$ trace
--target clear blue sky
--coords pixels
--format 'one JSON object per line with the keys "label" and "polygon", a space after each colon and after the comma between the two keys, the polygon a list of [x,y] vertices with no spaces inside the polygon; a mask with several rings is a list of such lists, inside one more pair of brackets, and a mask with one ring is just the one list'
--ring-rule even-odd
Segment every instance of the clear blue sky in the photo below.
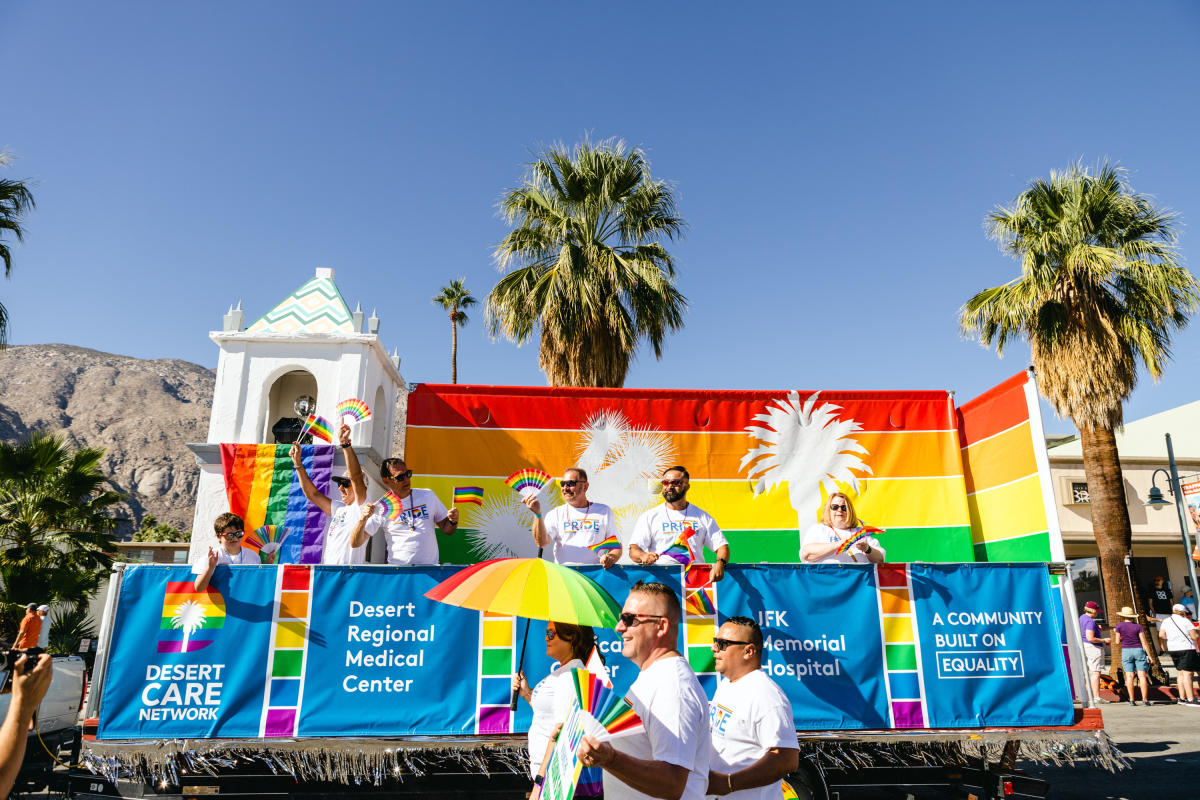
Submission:
{"label": "clear blue sky", "polygon": [[[952,388],[963,402],[1026,366],[1028,348],[1015,345],[1003,360],[957,335],[957,309],[971,293],[1014,277],[1019,268],[983,236],[983,216],[1049,170],[1108,157],[1128,167],[1133,187],[1182,214],[1184,262],[1200,270],[1195,226],[1200,220],[1200,4],[1192,2],[835,3],[508,3],[404,4],[397,2],[46,3],[20,0],[0,6],[0,145],[20,159],[4,174],[33,180],[38,204],[0,295],[9,310],[13,343],[63,342],[145,358],[178,357],[214,367],[218,350],[206,337],[239,298],[251,321],[323,266],[333,267],[347,301],[378,309],[385,345],[399,347],[408,381],[448,381],[449,323],[429,300],[447,280],[463,275],[481,301],[498,277],[490,253],[507,230],[494,209],[502,190],[517,183],[534,147],[557,140],[618,137],[647,150],[655,175],[675,183],[689,234],[673,248],[691,311],[660,362],[641,353],[626,385],[698,388]],[[460,380],[473,383],[542,385],[534,344],[523,348],[487,338],[479,312],[460,337]],[[1175,341],[1175,360],[1158,386],[1144,376],[1125,412],[1129,420],[1200,398],[1199,319]],[[1069,423],[1049,418],[1049,431],[1069,431]]]}

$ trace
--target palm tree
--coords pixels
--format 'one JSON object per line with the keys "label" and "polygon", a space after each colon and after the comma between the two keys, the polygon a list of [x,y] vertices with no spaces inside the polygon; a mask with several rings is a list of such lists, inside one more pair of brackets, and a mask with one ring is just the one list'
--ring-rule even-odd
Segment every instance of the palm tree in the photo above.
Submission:
{"label": "palm tree", "polygon": [[648,341],[657,359],[662,356],[665,333],[681,328],[687,300],[675,287],[675,264],[661,240],[674,240],[684,229],[672,190],[666,183],[652,178],[643,152],[614,139],[594,144],[586,140],[570,151],[560,143],[544,151],[529,167],[522,186],[507,191],[500,202],[501,214],[516,226],[498,245],[495,255],[503,276],[487,297],[489,331],[524,345],[540,326],[539,365],[552,386],[623,386],[632,356],[642,340]]}
{"label": "palm tree", "polygon": [[999,207],[986,218],[989,235],[1022,264],[1022,276],[1002,285],[980,291],[961,308],[960,324],[964,335],[975,336],[1000,354],[1010,337],[1028,341],[1040,389],[1059,415],[1071,419],[1080,432],[1084,466],[1091,501],[1092,519],[1109,609],[1134,604],[1124,571],[1124,557],[1131,549],[1131,530],[1114,432],[1122,423],[1122,405],[1136,383],[1138,362],[1157,380],[1169,356],[1170,333],[1183,327],[1200,301],[1199,286],[1191,273],[1177,262],[1174,214],[1157,208],[1146,196],[1132,193],[1122,169],[1104,164],[1091,171],[1079,164],[1031,183],[1008,208]]}
{"label": "palm tree", "polygon": [[[22,181],[0,179],[0,259],[3,263],[5,278],[11,274],[11,251],[3,240],[4,232],[11,232],[18,241],[22,241],[24,233],[20,223],[24,214],[35,207],[34,199],[28,187]],[[0,302],[0,350],[7,345],[8,318],[6,308]],[[11,155],[0,151],[0,167],[7,166],[11,161]]]}
{"label": "palm tree", "polygon": [[17,444],[0,443],[0,597],[7,611],[31,599],[77,603],[92,597],[108,573],[115,542],[111,533],[116,524],[110,509],[122,500],[121,495],[107,488],[107,479],[98,467],[104,451],[88,448],[71,451],[59,437],[41,433]]}
{"label": "palm tree", "polygon": [[448,313],[452,328],[451,373],[452,383],[457,383],[457,328],[466,324],[469,320],[467,315],[462,309],[475,306],[477,301],[465,286],[465,277],[451,281],[449,285],[442,287],[441,292],[433,298],[433,302],[442,306]]}
{"label": "palm tree", "polygon": [[207,613],[205,607],[200,603],[193,600],[187,600],[177,606],[172,616],[171,623],[173,629],[183,629],[184,636],[180,652],[188,653],[188,645],[191,635],[204,625]]}

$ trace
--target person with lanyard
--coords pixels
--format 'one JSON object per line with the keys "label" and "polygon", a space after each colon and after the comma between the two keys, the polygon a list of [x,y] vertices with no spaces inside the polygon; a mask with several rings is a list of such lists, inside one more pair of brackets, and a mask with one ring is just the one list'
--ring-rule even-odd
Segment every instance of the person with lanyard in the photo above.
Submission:
{"label": "person with lanyard", "polygon": [[1136,622],[1137,615],[1130,607],[1125,606],[1117,614],[1125,620],[1112,627],[1120,639],[1122,665],[1126,678],[1126,684],[1130,706],[1136,706],[1135,693],[1135,676],[1141,689],[1143,705],[1150,706],[1148,699],[1149,680],[1147,672],[1148,668],[1148,659],[1147,655],[1150,645],[1144,628]]}
{"label": "person with lanyard", "polygon": [[762,669],[763,636],[759,624],[747,616],[731,616],[722,624],[712,644],[715,669],[721,676],[709,706],[712,752],[707,794],[746,800],[775,800],[782,796],[782,780],[799,766],[799,747],[791,704],[784,692]]}
{"label": "person with lanyard", "polygon": [[372,535],[382,527],[386,536],[388,563],[394,565],[435,565],[440,560],[435,531],[451,536],[458,528],[459,512],[455,506],[447,510],[435,493],[427,489],[413,488],[411,484],[413,473],[402,459],[393,457],[385,460],[381,466],[380,473],[382,483],[399,501],[401,510],[397,519],[392,519],[376,514],[369,519],[366,526],[367,533]]}
{"label": "person with lanyard", "polygon": [[1159,636],[1166,651],[1170,654],[1177,673],[1177,684],[1178,704],[1200,709],[1200,701],[1196,697],[1193,685],[1193,675],[1200,667],[1200,656],[1197,652],[1197,648],[1200,644],[1200,636],[1188,615],[1185,605],[1178,603],[1173,606],[1172,615],[1162,622],[1159,628]]}
{"label": "person with lanyard", "polygon": [[226,512],[217,517],[213,524],[220,547],[209,549],[207,558],[193,566],[193,573],[197,575],[194,581],[194,591],[199,592],[205,591],[217,566],[222,564],[229,565],[260,565],[261,560],[258,554],[251,550],[242,547],[241,542],[244,535],[244,522],[239,516],[230,512]]}
{"label": "person with lanyard", "polygon": [[810,527],[803,536],[799,555],[802,562],[811,564],[840,563],[883,563],[886,554],[877,539],[868,535],[861,537],[842,552],[837,552],[843,547],[843,543],[860,533],[864,527],[857,517],[853,504],[848,495],[839,491],[831,493],[822,512],[822,521]]}
{"label": "person with lanyard", "polygon": [[587,497],[588,479],[586,471],[578,467],[571,467],[565,471],[560,484],[565,503],[542,515],[540,502],[534,493],[522,500],[535,516],[531,529],[534,540],[540,549],[553,544],[552,561],[561,564],[599,564],[606,570],[616,563],[622,554],[621,546],[599,553],[591,548],[618,533],[614,514],[609,506],[592,501]]}
{"label": "person with lanyard", "polygon": [[632,586],[615,629],[622,639],[622,655],[638,666],[638,675],[625,696],[645,726],[641,732],[603,741],[592,733],[584,734],[576,752],[583,766],[603,768],[604,800],[643,800],[650,797],[701,800],[708,785],[711,744],[707,732],[707,699],[692,668],[677,649],[682,611],[678,595],[666,584],[639,582]]}
{"label": "person with lanyard", "polygon": [[340,446],[346,459],[347,475],[332,478],[338,489],[339,499],[332,499],[317,490],[303,464],[301,445],[293,444],[289,452],[303,492],[308,501],[319,508],[329,519],[322,550],[322,564],[351,565],[365,563],[367,535],[365,528],[375,506],[363,507],[367,494],[366,482],[360,465],[351,443],[351,428],[343,422],[338,433]]}
{"label": "person with lanyard", "polygon": [[674,466],[665,471],[661,480],[663,503],[644,512],[635,523],[629,549],[630,558],[636,563],[643,565],[661,564],[676,565],[681,562],[664,552],[683,537],[690,563],[705,563],[704,547],[714,551],[716,558],[711,570],[711,581],[716,582],[722,579],[731,556],[728,541],[711,515],[687,500],[690,483],[689,473],[684,466]]}

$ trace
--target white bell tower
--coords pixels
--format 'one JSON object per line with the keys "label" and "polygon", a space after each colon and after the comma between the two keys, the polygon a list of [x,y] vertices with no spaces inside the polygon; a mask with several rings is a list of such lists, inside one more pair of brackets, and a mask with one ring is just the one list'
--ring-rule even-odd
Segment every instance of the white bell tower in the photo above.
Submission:
{"label": "white bell tower", "polygon": [[[378,475],[382,460],[391,455],[397,401],[407,389],[398,368],[399,355],[388,355],[378,336],[379,321],[375,314],[365,320],[361,309],[351,312],[334,282],[333,269],[317,268],[316,275],[244,330],[241,304],[225,313],[222,330],[209,333],[220,349],[207,443],[189,445],[201,468],[195,510],[190,561],[194,561],[216,543],[212,522],[228,508],[218,446],[223,443],[277,443],[273,429],[282,431],[305,410],[322,415],[336,430],[335,405],[344,399],[359,398],[371,407],[372,419],[353,425],[352,443],[369,481]],[[345,465],[339,450],[334,464]]]}

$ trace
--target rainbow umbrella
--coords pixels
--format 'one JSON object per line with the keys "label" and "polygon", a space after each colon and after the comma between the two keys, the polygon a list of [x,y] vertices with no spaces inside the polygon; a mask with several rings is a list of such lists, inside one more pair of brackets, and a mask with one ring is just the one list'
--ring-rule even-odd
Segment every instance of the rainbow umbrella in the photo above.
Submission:
{"label": "rainbow umbrella", "polygon": [[490,560],[465,568],[425,593],[428,598],[451,605],[501,614],[588,626],[615,627],[621,608],[608,592],[591,579],[572,569],[538,558],[504,558]]}

